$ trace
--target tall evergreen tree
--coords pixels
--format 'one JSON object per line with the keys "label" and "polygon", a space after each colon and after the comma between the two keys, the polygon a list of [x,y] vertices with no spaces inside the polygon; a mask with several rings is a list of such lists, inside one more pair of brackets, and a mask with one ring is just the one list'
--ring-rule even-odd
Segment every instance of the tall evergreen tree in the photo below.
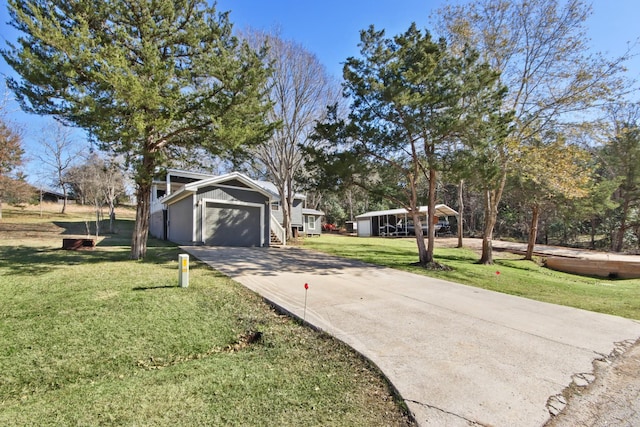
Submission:
{"label": "tall evergreen tree", "polygon": [[[490,113],[483,106],[487,98],[500,99],[501,89],[495,84],[499,76],[487,66],[478,62],[478,54],[468,49],[453,55],[444,40],[434,40],[428,31],[422,32],[413,23],[406,32],[392,38],[387,38],[373,27],[361,32],[360,58],[348,58],[344,67],[345,92],[352,100],[348,122],[328,123],[317,128],[319,135],[330,141],[340,141],[348,144],[348,152],[333,156],[335,162],[351,163],[351,169],[344,165],[336,168],[341,171],[350,171],[355,182],[372,192],[382,194],[407,209],[414,220],[420,265],[432,266],[435,232],[435,226],[428,227],[429,233],[426,247],[419,215],[420,200],[419,187],[422,183],[428,183],[427,204],[431,216],[435,210],[437,176],[442,167],[446,150],[452,140],[460,138],[465,125]],[[366,173],[361,169],[354,169],[353,164],[365,167]]]}
{"label": "tall evergreen tree", "polygon": [[125,155],[135,179],[137,206],[136,221],[131,248],[131,257],[136,260],[145,256],[149,224],[151,182],[158,168],[169,166],[178,152],[201,146],[216,156],[245,144],[259,143],[269,136],[270,129],[265,120],[268,105],[264,100],[265,84],[268,73],[259,54],[233,36],[227,13],[219,13],[204,0],[9,0],[10,23],[24,35],[2,52],[4,58],[20,76],[19,80],[9,79],[9,84],[25,111],[53,116],[64,122],[87,130],[102,150]]}

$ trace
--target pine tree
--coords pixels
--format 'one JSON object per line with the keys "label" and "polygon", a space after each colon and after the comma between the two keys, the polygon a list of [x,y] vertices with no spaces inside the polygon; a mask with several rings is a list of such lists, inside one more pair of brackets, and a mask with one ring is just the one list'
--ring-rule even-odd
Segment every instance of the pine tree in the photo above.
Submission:
{"label": "pine tree", "polygon": [[136,182],[137,213],[131,248],[131,258],[137,259],[145,257],[149,223],[151,182],[157,170],[168,166],[182,152],[200,147],[217,156],[246,144],[260,143],[268,136],[270,129],[265,120],[268,103],[264,101],[267,72],[260,55],[234,37],[227,13],[219,13],[204,0],[71,0],[10,0],[8,4],[12,25],[24,35],[1,54],[20,76],[19,80],[9,79],[8,83],[25,111],[53,116],[64,122],[87,130],[102,150],[125,156]]}

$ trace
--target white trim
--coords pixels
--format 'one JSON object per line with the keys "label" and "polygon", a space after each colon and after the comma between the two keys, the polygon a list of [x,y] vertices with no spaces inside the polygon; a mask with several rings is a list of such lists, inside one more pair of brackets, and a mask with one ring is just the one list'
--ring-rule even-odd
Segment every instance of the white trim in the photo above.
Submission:
{"label": "white trim", "polygon": [[[265,246],[265,226],[264,221],[265,215],[264,211],[265,207],[265,204],[248,202],[217,199],[204,198],[200,200],[202,201],[201,227],[201,242],[204,243],[204,237],[206,234],[206,220],[205,222],[206,204],[209,203],[214,203],[228,205],[245,206],[252,207],[256,207],[260,208],[260,246]],[[194,228],[194,234],[195,232],[195,226]]]}
{"label": "white trim", "polygon": [[167,204],[175,203],[190,194],[195,193],[201,188],[212,186],[219,187],[223,187],[225,186],[224,182],[235,179],[247,186],[245,187],[241,187],[230,185],[226,188],[230,188],[249,191],[261,194],[271,200],[273,195],[258,185],[252,180],[246,176],[238,172],[234,172],[224,175],[216,176],[186,184],[174,193],[164,196],[161,201],[162,203]]}
{"label": "white trim", "polygon": [[274,214],[270,214],[270,227],[271,227],[270,231],[273,231],[276,235],[280,241],[282,245],[286,245],[286,233],[283,227],[273,215]]}
{"label": "white trim", "polygon": [[[308,227],[309,230],[316,230],[316,216],[314,215],[305,214],[306,222],[305,227]],[[312,220],[310,223],[309,219],[313,219]]]}
{"label": "white trim", "polygon": [[192,196],[192,242],[197,242],[196,224],[197,222],[197,208],[198,202],[196,193],[195,192]]}

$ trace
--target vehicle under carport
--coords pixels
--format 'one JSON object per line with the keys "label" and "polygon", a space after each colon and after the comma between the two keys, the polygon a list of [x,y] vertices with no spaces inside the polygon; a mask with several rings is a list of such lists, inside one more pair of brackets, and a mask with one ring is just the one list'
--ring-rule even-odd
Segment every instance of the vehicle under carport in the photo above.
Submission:
{"label": "vehicle under carport", "polygon": [[[356,217],[357,225],[357,233],[358,237],[382,236],[407,236],[415,233],[415,225],[412,230],[413,219],[411,214],[404,208],[377,211],[373,211],[361,214]],[[419,209],[423,230],[425,234],[430,223],[434,224],[437,234],[440,229],[448,229],[448,219],[450,216],[457,217],[458,212],[444,204],[439,204],[435,206],[435,211],[434,215],[428,215],[428,206],[421,206]],[[426,220],[431,217],[431,221]]]}

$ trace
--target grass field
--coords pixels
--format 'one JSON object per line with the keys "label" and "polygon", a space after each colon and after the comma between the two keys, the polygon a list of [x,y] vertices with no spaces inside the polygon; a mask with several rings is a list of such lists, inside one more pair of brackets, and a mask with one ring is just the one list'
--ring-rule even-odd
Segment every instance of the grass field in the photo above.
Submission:
{"label": "grass field", "polygon": [[578,276],[550,270],[540,266],[534,262],[524,261],[521,256],[494,251],[495,266],[478,265],[479,253],[471,249],[463,249],[436,247],[435,254],[436,260],[452,268],[452,271],[432,271],[410,265],[418,260],[415,238],[360,238],[331,234],[324,234],[319,238],[310,238],[303,240],[304,247],[336,255],[443,279],[455,282],[538,300],[636,319],[640,319],[640,279],[622,280],[611,280]]}
{"label": "grass field", "polygon": [[62,236],[82,235],[91,216],[79,209],[60,216],[51,206],[41,217],[39,210],[5,209],[0,224],[0,402],[0,426],[49,425],[137,425],[141,426],[186,425],[406,425],[410,422],[379,373],[345,345],[273,311],[257,295],[201,264],[191,261],[189,288],[177,288],[177,248],[151,239],[145,261],[130,261],[128,243],[132,212],[118,212],[118,234],[99,238],[96,251],[61,251]]}

